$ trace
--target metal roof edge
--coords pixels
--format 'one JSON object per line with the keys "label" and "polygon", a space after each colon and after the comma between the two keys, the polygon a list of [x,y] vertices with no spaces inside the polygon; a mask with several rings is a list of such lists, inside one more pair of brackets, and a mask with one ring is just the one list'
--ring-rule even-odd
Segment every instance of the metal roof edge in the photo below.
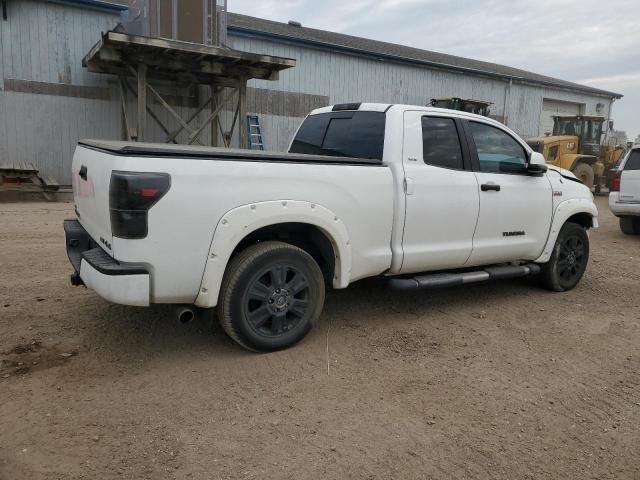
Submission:
{"label": "metal roof edge", "polygon": [[73,6],[94,10],[118,14],[119,13],[128,9],[127,5],[117,4],[102,0],[46,0],[48,3],[52,3]]}
{"label": "metal roof edge", "polygon": [[593,88],[576,84],[572,86],[504,74],[454,65],[388,54],[381,53],[349,46],[279,34],[255,29],[228,24],[229,33],[235,33],[244,36],[251,36],[274,39],[296,44],[313,46],[317,48],[341,51],[373,58],[391,60],[401,63],[436,67],[437,68],[497,78],[507,81],[513,80],[522,83],[547,86],[566,91],[577,91],[603,97],[621,99],[624,95],[617,93]]}

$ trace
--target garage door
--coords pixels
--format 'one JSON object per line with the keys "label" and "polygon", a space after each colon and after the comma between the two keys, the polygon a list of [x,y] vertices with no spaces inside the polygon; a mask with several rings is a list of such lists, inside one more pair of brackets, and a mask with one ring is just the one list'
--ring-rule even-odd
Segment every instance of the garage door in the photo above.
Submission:
{"label": "garage door", "polygon": [[553,116],[560,115],[580,115],[581,104],[547,99],[543,99],[543,108],[540,123],[540,134],[543,135],[547,132],[552,132],[554,123]]}

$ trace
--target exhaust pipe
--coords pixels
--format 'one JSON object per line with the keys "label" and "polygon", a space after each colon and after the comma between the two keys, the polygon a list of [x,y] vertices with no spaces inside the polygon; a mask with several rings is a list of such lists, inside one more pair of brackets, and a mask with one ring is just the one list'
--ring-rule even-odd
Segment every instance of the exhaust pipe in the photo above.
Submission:
{"label": "exhaust pipe", "polygon": [[181,323],[185,324],[189,323],[195,319],[196,314],[194,308],[185,306],[177,307],[177,313],[176,311],[177,318]]}

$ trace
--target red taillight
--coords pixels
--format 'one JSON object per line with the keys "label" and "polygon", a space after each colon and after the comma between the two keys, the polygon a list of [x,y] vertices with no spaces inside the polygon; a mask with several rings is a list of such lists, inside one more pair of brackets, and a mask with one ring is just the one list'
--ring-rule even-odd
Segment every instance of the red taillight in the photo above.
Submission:
{"label": "red taillight", "polygon": [[148,211],[170,190],[170,175],[163,173],[139,173],[112,171],[109,193],[109,200],[112,234],[116,237],[127,239],[138,239],[147,237],[148,225]]}
{"label": "red taillight", "polygon": [[160,193],[160,189],[146,188],[142,188],[141,193],[142,197],[155,197]]}
{"label": "red taillight", "polygon": [[614,174],[611,185],[611,187],[610,191],[613,192],[619,192],[620,190],[621,178],[622,171],[621,170],[617,170]]}

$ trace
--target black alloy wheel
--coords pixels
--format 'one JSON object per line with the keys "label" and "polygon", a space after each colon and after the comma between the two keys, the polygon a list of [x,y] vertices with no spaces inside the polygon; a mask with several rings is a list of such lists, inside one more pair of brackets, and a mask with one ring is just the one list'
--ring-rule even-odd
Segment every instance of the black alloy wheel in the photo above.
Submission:
{"label": "black alloy wheel", "polygon": [[310,291],[310,283],[306,276],[292,265],[280,264],[270,267],[254,276],[243,298],[244,313],[250,324],[258,334],[268,337],[277,337],[293,329],[302,321],[309,316],[311,310]]}

